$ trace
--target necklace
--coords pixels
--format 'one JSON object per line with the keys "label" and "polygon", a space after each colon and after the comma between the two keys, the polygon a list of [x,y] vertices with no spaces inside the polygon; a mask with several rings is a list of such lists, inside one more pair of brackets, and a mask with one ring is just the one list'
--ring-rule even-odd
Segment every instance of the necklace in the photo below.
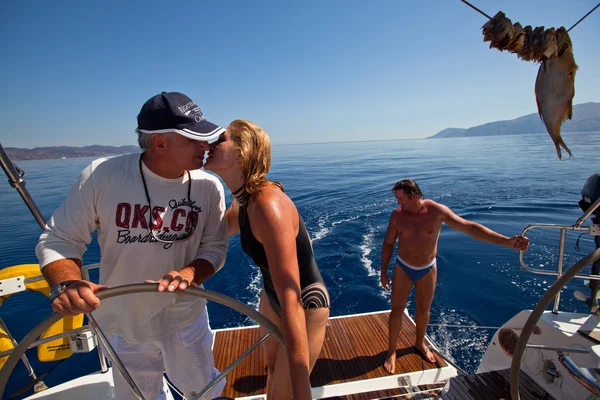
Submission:
{"label": "necklace", "polygon": [[238,201],[239,205],[243,207],[247,202],[247,201],[250,196],[246,190],[245,185],[244,185],[233,192],[232,191],[232,196]]}
{"label": "necklace", "polygon": [[[178,241],[184,241],[190,238],[193,234],[195,230],[197,224],[192,224],[192,231],[185,234],[179,237],[174,240],[167,240],[157,237],[152,228],[153,224],[152,219],[152,207],[150,198],[142,167],[142,158],[144,153],[141,153],[139,160],[139,169],[147,201],[150,209],[148,221],[148,228],[153,237],[158,241],[162,243],[172,243]],[[191,195],[191,175],[188,169],[187,173],[188,177],[188,185],[187,198],[188,204],[192,204],[190,199]]]}

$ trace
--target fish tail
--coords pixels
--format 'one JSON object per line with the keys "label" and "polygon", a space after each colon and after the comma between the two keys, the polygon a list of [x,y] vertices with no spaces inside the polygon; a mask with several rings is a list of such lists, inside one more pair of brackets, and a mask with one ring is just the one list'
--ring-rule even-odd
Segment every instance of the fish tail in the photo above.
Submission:
{"label": "fish tail", "polygon": [[562,156],[560,147],[561,147],[566,150],[569,155],[569,158],[573,157],[571,152],[569,148],[567,146],[562,138],[562,137],[559,136],[559,137],[555,142],[556,151],[559,158],[560,159],[562,160]]}
{"label": "fish tail", "polygon": [[558,143],[555,143],[555,146],[558,158],[561,160],[562,160],[562,156],[560,146]]}

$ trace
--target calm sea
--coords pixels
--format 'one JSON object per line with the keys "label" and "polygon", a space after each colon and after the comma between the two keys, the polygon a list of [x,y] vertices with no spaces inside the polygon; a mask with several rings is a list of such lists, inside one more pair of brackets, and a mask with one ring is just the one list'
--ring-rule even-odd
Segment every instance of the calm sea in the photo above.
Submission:
{"label": "calm sea", "polygon": [[[314,244],[317,261],[332,297],[332,316],[390,309],[390,297],[379,284],[380,249],[389,217],[396,204],[390,189],[397,180],[409,177],[418,182],[426,197],[446,204],[462,217],[479,222],[505,235],[516,235],[529,223],[573,224],[581,214],[577,204],[585,179],[600,168],[600,132],[563,135],[575,157],[560,161],[547,134],[521,136],[341,143],[274,146],[271,179],[281,181],[305,220]],[[438,259],[439,278],[431,313],[432,324],[499,326],[520,310],[532,308],[555,279],[520,271],[516,251],[480,242],[444,226],[440,239]],[[3,222],[0,226],[0,268],[22,263],[37,263],[34,251],[40,230],[15,190],[6,184],[0,187]],[[92,159],[73,159],[26,161],[17,163],[26,173],[27,187],[46,218],[58,207],[80,172]],[[233,237],[225,268],[206,283],[206,287],[256,306],[261,285],[259,270],[243,254],[237,237]],[[429,327],[428,332],[445,353],[470,372],[475,371],[495,330],[446,327]],[[50,313],[49,301],[40,294],[20,294],[12,297],[0,306],[0,315],[18,340]],[[552,270],[556,266],[558,233],[545,231],[530,235],[532,243],[524,261],[532,266]],[[50,385],[97,370],[99,365],[95,353],[73,356],[55,368],[44,380]],[[218,328],[252,324],[248,319],[217,304],[210,303],[209,311],[212,327]],[[589,292],[582,281],[575,281],[562,292],[561,310],[586,312],[586,305],[572,296],[575,290]],[[566,266],[595,248],[591,236],[585,235],[580,238],[581,254],[575,251],[576,232],[567,235]],[[5,393],[10,394],[27,382],[25,368],[18,364]],[[99,262],[99,247],[94,241],[83,258],[85,264]],[[35,352],[30,350],[29,356],[38,375],[53,366],[37,362]],[[409,312],[414,313],[414,299],[411,294]]]}

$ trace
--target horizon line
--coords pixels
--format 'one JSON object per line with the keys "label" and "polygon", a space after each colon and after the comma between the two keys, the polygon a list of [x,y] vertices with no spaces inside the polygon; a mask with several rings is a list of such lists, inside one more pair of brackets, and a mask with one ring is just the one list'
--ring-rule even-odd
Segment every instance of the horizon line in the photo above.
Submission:
{"label": "horizon line", "polygon": [[[272,144],[273,147],[278,146],[297,146],[302,145],[325,144],[348,143],[380,142],[407,140],[438,139],[459,139],[468,138],[487,137],[508,136],[531,135],[542,135],[549,134],[546,132],[530,132],[526,133],[503,134],[495,135],[462,136],[454,137],[448,137],[434,138],[435,135],[422,137],[410,138],[400,138],[361,140],[333,141],[317,142],[289,143],[282,143]],[[2,147],[5,149],[30,150],[44,148],[58,148],[63,147],[76,148],[80,148],[96,146],[117,148],[124,147],[135,147],[141,150],[137,144],[121,145],[112,145],[93,144],[89,145],[77,146],[68,145],[46,146],[40,146],[32,148],[14,147],[15,146]],[[596,130],[591,131],[583,131],[561,132],[561,134],[586,133],[589,132],[600,132]],[[0,141],[0,146],[2,145]]]}

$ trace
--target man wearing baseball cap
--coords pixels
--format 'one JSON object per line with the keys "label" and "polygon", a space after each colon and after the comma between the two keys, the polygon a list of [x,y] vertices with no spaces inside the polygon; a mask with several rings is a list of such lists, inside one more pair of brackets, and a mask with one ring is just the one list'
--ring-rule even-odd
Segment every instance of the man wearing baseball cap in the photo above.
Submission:
{"label": "man wearing baseball cap", "polygon": [[[209,325],[205,300],[196,297],[148,294],[124,296],[103,301],[102,308],[94,293],[104,288],[148,281],[159,282],[158,291],[181,291],[192,285],[200,285],[223,266],[228,245],[223,187],[218,179],[200,170],[210,143],[216,141],[224,129],[206,120],[198,105],[181,92],[163,92],[146,101],[138,116],[138,141],[143,153],[95,160],[82,173],[70,190],[68,197],[49,220],[36,248],[43,274],[52,287],[51,298],[53,310],[66,315],[92,312],[145,399],[164,398],[163,369],[172,382],[189,398],[206,385],[218,372],[214,367],[212,348],[214,337]],[[97,239],[101,250],[99,285],[82,279],[81,268],[83,254],[91,241],[93,231],[97,231]],[[116,399],[135,398],[118,371],[114,375]],[[218,397],[224,385],[223,381],[208,394],[209,398]]]}

